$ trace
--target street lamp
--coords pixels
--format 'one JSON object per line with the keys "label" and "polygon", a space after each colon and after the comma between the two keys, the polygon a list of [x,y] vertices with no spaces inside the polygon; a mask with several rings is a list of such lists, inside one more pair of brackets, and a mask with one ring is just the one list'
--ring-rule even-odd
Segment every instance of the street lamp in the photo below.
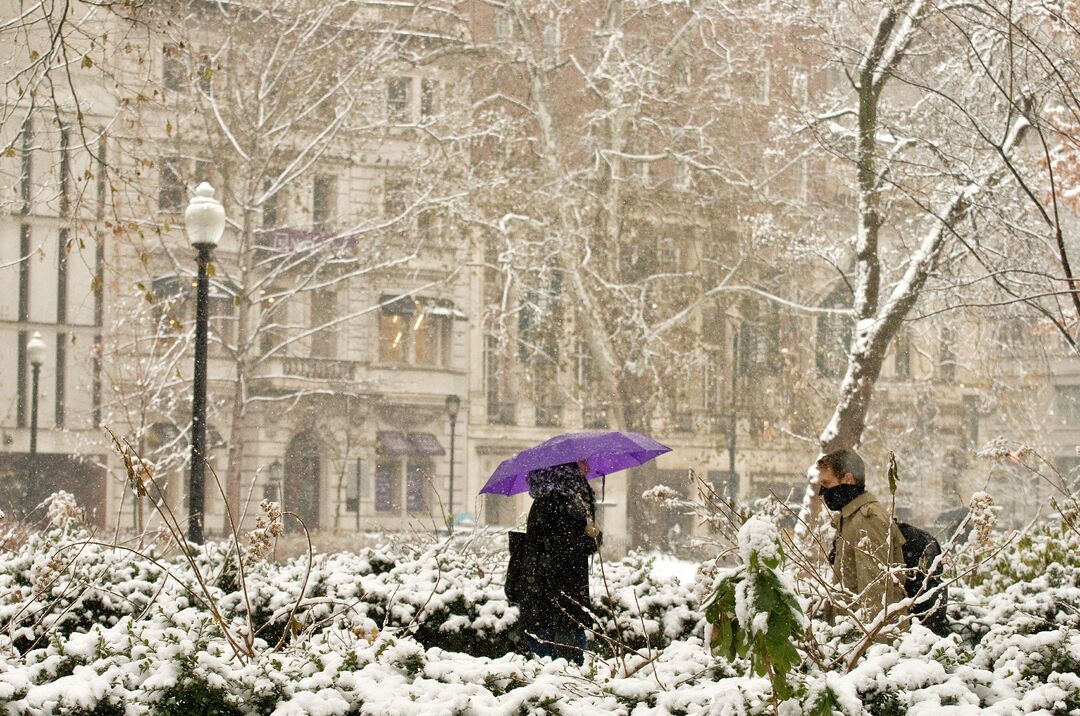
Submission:
{"label": "street lamp", "polygon": [[40,370],[45,360],[47,347],[39,332],[35,331],[26,345],[26,351],[31,368],[31,408],[29,458],[26,481],[25,493],[25,507],[27,515],[33,508],[30,497],[36,478],[36,466],[38,411],[38,401]]}
{"label": "street lamp", "polygon": [[198,185],[185,213],[185,225],[190,244],[196,249],[198,270],[196,312],[195,355],[193,383],[191,457],[190,471],[188,541],[197,544],[203,543],[203,526],[206,442],[207,345],[209,284],[207,271],[213,249],[218,243],[225,229],[225,214],[221,203],[214,199],[214,188],[204,181]]}
{"label": "street lamp", "polygon": [[454,465],[456,420],[460,409],[460,399],[458,395],[451,394],[446,397],[445,402],[447,414],[450,422],[450,445],[449,468],[449,491],[448,504],[450,519],[448,529],[449,533],[453,531],[454,513]]}
{"label": "street lamp", "polygon": [[728,439],[729,467],[728,476],[727,497],[732,500],[738,499],[738,477],[736,471],[737,409],[737,393],[740,356],[740,344],[741,316],[737,308],[733,306],[727,314],[732,320],[733,329],[729,418],[730,429]]}
{"label": "street lamp", "polygon": [[264,489],[264,500],[282,502],[281,489],[283,478],[283,467],[281,462],[276,458],[273,463],[269,466],[268,475],[268,482]]}

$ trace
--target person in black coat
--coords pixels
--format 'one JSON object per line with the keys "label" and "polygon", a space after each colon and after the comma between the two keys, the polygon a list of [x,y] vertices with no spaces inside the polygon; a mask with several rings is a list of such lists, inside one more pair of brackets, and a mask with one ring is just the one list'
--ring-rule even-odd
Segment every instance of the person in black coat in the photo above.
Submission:
{"label": "person in black coat", "polygon": [[586,644],[586,629],[592,622],[587,610],[590,604],[589,587],[589,558],[597,549],[601,536],[595,524],[595,495],[585,476],[589,469],[586,462],[559,465],[530,472],[528,478],[533,503],[528,516],[526,533],[529,548],[535,551],[536,557],[526,592],[520,601],[520,625],[525,635],[525,644],[533,654],[583,663]]}

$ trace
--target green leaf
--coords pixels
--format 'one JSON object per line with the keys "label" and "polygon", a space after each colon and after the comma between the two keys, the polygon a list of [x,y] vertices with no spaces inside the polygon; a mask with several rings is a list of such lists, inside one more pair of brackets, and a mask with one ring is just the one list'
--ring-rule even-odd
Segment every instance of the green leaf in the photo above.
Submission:
{"label": "green leaf", "polygon": [[897,471],[898,473],[897,465],[894,453],[890,450],[888,458],[888,483],[890,495],[891,494],[895,495],[897,487],[898,478]]}

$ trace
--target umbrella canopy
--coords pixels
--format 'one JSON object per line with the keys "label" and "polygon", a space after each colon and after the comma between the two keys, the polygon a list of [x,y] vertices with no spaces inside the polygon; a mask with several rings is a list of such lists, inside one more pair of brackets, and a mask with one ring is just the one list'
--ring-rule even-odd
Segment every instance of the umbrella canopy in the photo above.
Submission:
{"label": "umbrella canopy", "polygon": [[490,477],[480,492],[494,494],[511,495],[529,491],[527,476],[531,470],[584,460],[588,461],[589,471],[586,477],[592,479],[643,464],[671,449],[643,434],[631,432],[589,432],[585,433],[567,433],[553,437],[541,444],[523,451],[514,457],[503,461]]}

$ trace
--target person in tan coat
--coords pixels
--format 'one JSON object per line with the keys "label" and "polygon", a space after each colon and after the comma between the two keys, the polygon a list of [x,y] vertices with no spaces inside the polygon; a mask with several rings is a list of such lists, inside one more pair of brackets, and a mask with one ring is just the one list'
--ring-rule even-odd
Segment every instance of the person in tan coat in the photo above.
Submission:
{"label": "person in tan coat", "polygon": [[834,515],[835,536],[830,559],[837,582],[855,597],[851,607],[861,609],[872,619],[884,608],[906,598],[902,573],[890,573],[889,568],[905,568],[902,549],[905,539],[885,508],[865,487],[865,468],[862,458],[853,450],[841,450],[821,456],[816,463],[819,474],[819,494]]}

